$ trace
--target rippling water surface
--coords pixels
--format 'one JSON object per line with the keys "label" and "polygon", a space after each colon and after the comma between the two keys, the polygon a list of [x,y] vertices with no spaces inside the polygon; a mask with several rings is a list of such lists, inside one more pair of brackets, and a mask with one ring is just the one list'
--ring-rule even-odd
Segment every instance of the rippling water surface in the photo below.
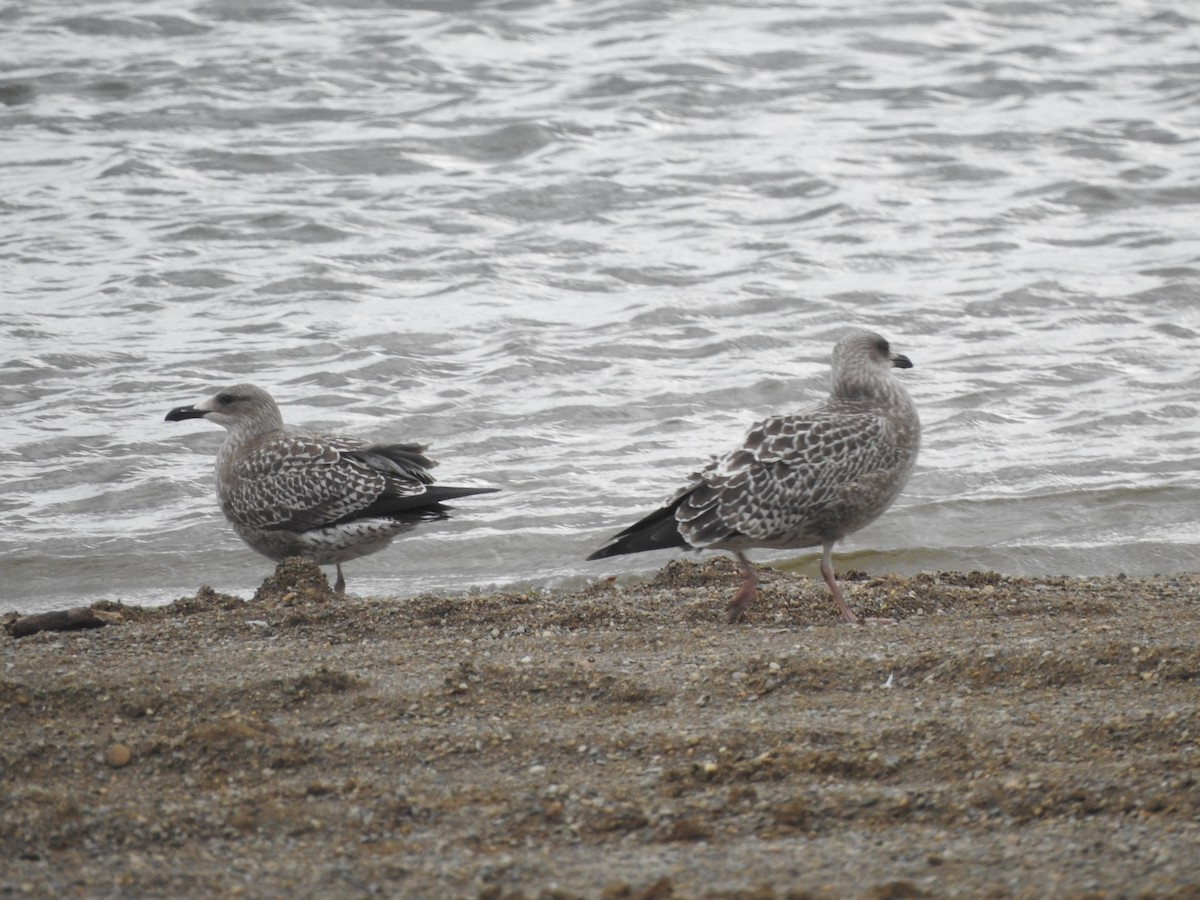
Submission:
{"label": "rippling water surface", "polygon": [[[555,585],[659,567],[666,554],[583,562],[608,534],[660,500],[698,463],[736,441],[754,418],[815,403],[827,389],[829,347],[847,324],[877,328],[916,363],[903,377],[922,412],[926,434],[919,468],[892,512],[847,541],[838,562],[872,571],[986,567],[1014,573],[1156,573],[1200,566],[1200,62],[1200,22],[1187,5],[1171,2],[649,2],[86,2],[10,4],[0,10],[0,409],[0,608],[31,610],[108,598],[156,604],[210,585],[246,597],[272,567],[233,537],[212,497],[212,457],[225,432],[205,422],[163,423],[164,412],[238,380],[272,389],[292,423],[431,444],[442,481],[496,484],[504,493],[460,502],[458,515],[345,567],[351,592],[404,594],[491,584]],[[813,554],[756,554],[816,571]]]}

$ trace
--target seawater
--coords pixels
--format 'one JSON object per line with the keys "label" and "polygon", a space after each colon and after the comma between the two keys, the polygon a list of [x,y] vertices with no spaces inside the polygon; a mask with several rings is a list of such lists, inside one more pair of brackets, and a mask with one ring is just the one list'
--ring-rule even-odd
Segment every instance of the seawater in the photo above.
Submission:
{"label": "seawater", "polygon": [[[0,13],[0,411],[0,608],[32,611],[106,598],[161,604],[205,585],[247,597],[272,566],[233,537],[213,499],[213,456],[224,432],[206,423],[163,423],[164,412],[238,380],[267,386],[293,424],[430,444],[441,481],[498,485],[503,493],[461,501],[457,515],[345,567],[351,592],[401,595],[491,586],[570,587],[610,573],[646,574],[670,558],[663,553],[584,563],[604,538],[662,500],[697,464],[732,445],[756,418],[813,404],[827,391],[829,348],[846,325],[874,327],[916,363],[903,377],[924,418],[920,466],[894,509],[843,545],[839,566],[902,572],[941,568],[1080,574],[1192,571],[1200,564],[1200,218],[1200,82],[1197,78],[1197,18],[1173,2],[785,2],[130,2],[10,5]],[[755,558],[815,572],[814,553],[758,553]]]}

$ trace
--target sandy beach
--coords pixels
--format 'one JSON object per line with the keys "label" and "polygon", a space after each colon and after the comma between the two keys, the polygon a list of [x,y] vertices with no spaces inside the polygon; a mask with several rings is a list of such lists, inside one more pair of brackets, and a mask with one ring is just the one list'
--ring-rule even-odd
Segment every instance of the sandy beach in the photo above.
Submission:
{"label": "sandy beach", "polygon": [[4,646],[0,894],[42,897],[335,897],[608,898],[1197,897],[1200,888],[1200,575],[1029,579],[986,573],[843,578],[848,601],[874,624],[841,626],[823,583],[763,568],[761,590],[745,624],[725,624],[723,610],[739,579],[727,558],[669,562],[654,578],[632,585],[607,580],[584,591],[394,598],[332,597],[325,576],[308,564],[286,561],[249,602],[204,590],[155,610],[100,603],[105,628],[0,638]]}

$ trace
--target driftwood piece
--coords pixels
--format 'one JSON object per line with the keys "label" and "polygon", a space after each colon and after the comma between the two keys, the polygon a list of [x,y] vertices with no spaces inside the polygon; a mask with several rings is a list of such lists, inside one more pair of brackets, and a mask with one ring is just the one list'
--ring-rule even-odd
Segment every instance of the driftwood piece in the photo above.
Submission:
{"label": "driftwood piece", "polygon": [[103,627],[113,621],[118,621],[119,617],[86,607],[80,607],[71,609],[26,616],[6,624],[8,632],[15,638],[27,636],[46,630],[63,631]]}

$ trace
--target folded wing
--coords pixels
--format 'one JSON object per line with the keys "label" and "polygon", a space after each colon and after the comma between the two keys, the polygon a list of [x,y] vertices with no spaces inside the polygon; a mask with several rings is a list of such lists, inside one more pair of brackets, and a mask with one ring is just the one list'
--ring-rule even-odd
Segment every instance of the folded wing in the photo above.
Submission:
{"label": "folded wing", "polygon": [[423,446],[412,444],[383,445],[343,443],[300,436],[273,436],[240,455],[223,483],[222,504],[232,521],[253,529],[305,531],[365,518],[438,518],[445,514],[441,501],[494,489],[445,487],[434,484],[429,469],[436,464],[425,456]]}

